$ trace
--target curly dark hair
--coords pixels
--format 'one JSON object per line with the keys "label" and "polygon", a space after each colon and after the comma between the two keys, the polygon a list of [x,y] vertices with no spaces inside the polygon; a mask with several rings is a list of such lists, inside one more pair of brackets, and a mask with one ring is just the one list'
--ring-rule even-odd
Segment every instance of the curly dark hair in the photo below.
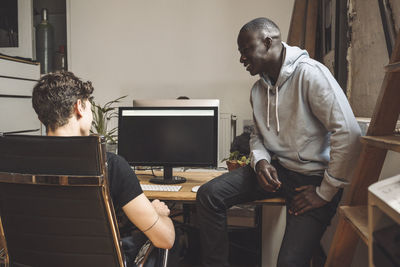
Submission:
{"label": "curly dark hair", "polygon": [[84,82],[77,77],[72,72],[64,71],[51,73],[42,77],[34,87],[32,97],[32,104],[35,111],[38,115],[39,119],[45,126],[48,133],[49,129],[53,131],[67,123],[73,112],[74,106],[78,99],[82,100],[83,106],[85,100],[90,99],[94,89],[90,81]]}

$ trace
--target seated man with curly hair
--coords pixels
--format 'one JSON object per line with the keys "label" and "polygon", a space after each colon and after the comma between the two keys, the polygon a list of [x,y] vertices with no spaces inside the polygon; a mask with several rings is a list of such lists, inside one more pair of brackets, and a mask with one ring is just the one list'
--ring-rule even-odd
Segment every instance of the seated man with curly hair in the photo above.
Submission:
{"label": "seated man with curly hair", "polygon": [[[58,72],[43,76],[35,86],[33,90],[32,102],[39,119],[46,126],[46,132],[48,136],[88,136],[93,119],[92,115],[90,99],[94,89],[90,81],[84,82],[78,78],[71,72]],[[130,221],[148,237],[156,247],[169,249],[173,246],[175,238],[175,232],[173,224],[169,216],[170,211],[166,205],[158,200],[150,202],[143,193],[138,180],[128,163],[121,157],[111,153],[107,153],[107,159],[109,183],[111,197],[117,214],[121,211],[128,217]],[[123,248],[126,255],[128,266],[132,266],[135,257],[137,252],[132,246],[125,247],[123,243]]]}

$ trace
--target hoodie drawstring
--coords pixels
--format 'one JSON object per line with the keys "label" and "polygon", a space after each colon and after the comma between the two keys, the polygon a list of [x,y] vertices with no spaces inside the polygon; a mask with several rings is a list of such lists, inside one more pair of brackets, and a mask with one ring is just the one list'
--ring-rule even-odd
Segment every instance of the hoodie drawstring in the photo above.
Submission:
{"label": "hoodie drawstring", "polygon": [[267,89],[267,128],[269,131],[270,127],[269,117],[270,101],[269,97],[270,91],[270,87],[268,84]]}
{"label": "hoodie drawstring", "polygon": [[277,134],[279,134],[280,128],[279,120],[278,111],[278,105],[279,101],[278,103],[279,95],[279,90],[278,86],[276,86],[276,90],[275,93],[276,91],[275,112],[275,117],[277,125]]}
{"label": "hoodie drawstring", "polygon": [[[277,127],[277,133],[278,135],[280,130],[279,117],[278,111],[279,95],[279,89],[277,85],[275,89],[276,94],[275,103],[275,116]],[[270,120],[269,116],[270,104],[270,100],[269,96],[270,92],[271,89],[269,85],[267,87],[267,125],[268,131],[270,128]]]}

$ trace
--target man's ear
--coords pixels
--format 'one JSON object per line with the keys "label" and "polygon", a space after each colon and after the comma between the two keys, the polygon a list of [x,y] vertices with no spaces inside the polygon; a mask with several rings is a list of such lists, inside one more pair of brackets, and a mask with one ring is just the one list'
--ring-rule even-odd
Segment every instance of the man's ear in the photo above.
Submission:
{"label": "man's ear", "polygon": [[84,115],[82,115],[84,110],[82,104],[83,104],[81,99],[78,99],[75,105],[74,104],[75,113],[78,117],[79,118],[80,118]]}
{"label": "man's ear", "polygon": [[269,50],[272,45],[272,41],[273,41],[271,37],[268,36],[264,38],[263,42],[266,47],[267,50]]}

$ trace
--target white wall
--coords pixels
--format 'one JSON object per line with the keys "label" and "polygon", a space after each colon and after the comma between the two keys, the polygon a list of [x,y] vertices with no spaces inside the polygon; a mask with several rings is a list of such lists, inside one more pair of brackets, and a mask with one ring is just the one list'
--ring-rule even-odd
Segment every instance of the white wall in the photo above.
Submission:
{"label": "white wall", "polygon": [[112,2],[104,0],[69,0],[67,8],[69,56],[69,69],[82,78],[91,80],[95,87],[95,99],[102,103],[128,93],[128,99],[122,104],[131,105],[132,98],[175,98],[181,95],[185,95],[191,98],[216,98],[221,100],[221,112],[233,113],[238,116],[238,133],[241,133],[243,119],[251,119],[251,109],[249,103],[249,90],[256,79],[248,74],[239,62],[239,55],[236,42],[237,34],[243,24],[256,17],[265,16],[271,18],[280,26],[284,40],[286,40],[294,1],[264,0],[204,0],[200,1],[190,0],[151,0],[147,1],[131,0],[117,0]]}

